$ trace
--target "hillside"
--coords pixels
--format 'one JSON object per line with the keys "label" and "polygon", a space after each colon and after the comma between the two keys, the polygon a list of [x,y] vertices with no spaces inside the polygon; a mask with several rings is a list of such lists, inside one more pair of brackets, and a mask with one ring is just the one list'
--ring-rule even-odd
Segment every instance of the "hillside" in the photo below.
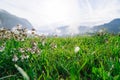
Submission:
{"label": "hillside", "polygon": [[17,25],[19,24],[23,26],[24,27],[28,28],[29,29],[33,27],[31,23],[27,20],[23,18],[21,18],[11,14],[8,12],[4,10],[1,10],[0,8],[0,28],[3,27],[10,29],[11,29]]}
{"label": "hillside", "polygon": [[104,28],[109,32],[119,33],[120,31],[120,19],[118,18],[119,19],[115,19],[108,23],[102,24],[104,25],[94,26],[93,28],[94,30],[99,31],[99,30]]}

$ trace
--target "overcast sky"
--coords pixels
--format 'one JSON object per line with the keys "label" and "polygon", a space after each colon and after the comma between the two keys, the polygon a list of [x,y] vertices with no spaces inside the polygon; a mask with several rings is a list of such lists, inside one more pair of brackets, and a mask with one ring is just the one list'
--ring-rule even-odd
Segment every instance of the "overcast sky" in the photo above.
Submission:
{"label": "overcast sky", "polygon": [[[89,25],[100,24],[111,21],[111,20],[115,18],[119,18],[120,16],[120,0],[0,0],[0,8],[6,10],[12,14],[13,14],[20,17],[28,19],[35,27],[36,28],[43,27],[49,25],[69,25],[71,29],[72,30],[76,30],[79,25]],[[48,27],[51,28],[55,28],[53,27]]]}

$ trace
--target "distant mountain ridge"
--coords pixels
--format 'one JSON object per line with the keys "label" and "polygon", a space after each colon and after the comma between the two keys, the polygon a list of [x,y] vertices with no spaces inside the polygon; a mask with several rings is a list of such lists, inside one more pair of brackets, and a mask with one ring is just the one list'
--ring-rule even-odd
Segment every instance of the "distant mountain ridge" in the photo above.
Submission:
{"label": "distant mountain ridge", "polygon": [[79,33],[82,34],[89,32],[91,32],[91,28],[87,26],[81,26],[77,29],[79,29]]}
{"label": "distant mountain ridge", "polygon": [[27,28],[30,29],[33,27],[31,23],[27,20],[23,18],[21,18],[11,14],[8,12],[4,10],[0,9],[0,29],[2,27],[6,28],[11,29],[14,27],[19,24],[22,25],[22,26]]}
{"label": "distant mountain ridge", "polygon": [[[113,20],[108,23],[107,23],[100,25],[91,27],[87,26],[79,26],[78,28],[80,36],[81,35],[85,34],[86,33],[94,33],[100,31],[101,29],[105,29],[107,32],[114,33],[120,33],[120,18],[117,18]],[[62,26],[58,28],[56,28],[62,32],[60,33],[65,35],[67,31],[69,26],[63,26],[65,27]]]}
{"label": "distant mountain ridge", "polygon": [[[27,20],[23,18],[21,18],[11,14],[8,12],[4,10],[0,9],[0,28],[3,27],[10,29],[11,29],[17,25],[20,24],[24,27],[28,28],[29,29],[33,28],[32,24]],[[120,18],[117,18],[113,20],[108,23],[102,24],[103,25],[94,26],[91,28],[88,26],[81,26],[83,25],[78,26],[79,34],[84,34],[88,32],[89,33],[90,32],[95,33],[93,32],[98,32],[100,30],[104,28],[105,29],[109,32],[111,33],[112,32],[116,33],[120,33]],[[55,29],[51,30],[51,32],[52,33],[57,33],[61,35],[67,35],[65,34],[69,35],[68,29],[69,31],[69,25],[61,25],[63,26],[59,26]],[[50,30],[44,30],[46,31],[50,31]],[[42,32],[41,30],[40,32]]]}
{"label": "distant mountain ridge", "polygon": [[109,32],[119,33],[120,31],[120,18],[116,18],[118,19],[115,19],[108,23],[102,24],[104,25],[94,26],[93,29],[97,31],[98,31],[103,28],[104,28]]}

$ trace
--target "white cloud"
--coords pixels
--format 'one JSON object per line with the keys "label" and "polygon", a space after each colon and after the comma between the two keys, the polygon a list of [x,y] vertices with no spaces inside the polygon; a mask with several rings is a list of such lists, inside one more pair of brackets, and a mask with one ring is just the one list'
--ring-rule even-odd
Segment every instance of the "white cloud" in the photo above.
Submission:
{"label": "white cloud", "polygon": [[[1,5],[0,8],[9,11],[9,12],[18,16],[21,17],[28,19],[36,28],[40,28],[37,26],[42,26],[42,27],[47,25],[56,24],[70,25],[70,32],[77,32],[77,27],[80,25],[84,25],[89,24],[87,25],[99,24],[110,21],[111,20],[115,18],[116,18],[120,17],[119,13],[120,9],[119,3],[120,5],[120,0],[85,0],[1,0],[0,5]],[[54,28],[53,26],[52,28]]]}

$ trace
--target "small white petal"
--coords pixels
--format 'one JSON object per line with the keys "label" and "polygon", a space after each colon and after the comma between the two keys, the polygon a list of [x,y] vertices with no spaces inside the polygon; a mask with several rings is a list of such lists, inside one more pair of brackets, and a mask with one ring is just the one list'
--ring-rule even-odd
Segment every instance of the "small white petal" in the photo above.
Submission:
{"label": "small white petal", "polygon": [[13,63],[14,62],[18,61],[19,58],[15,55],[14,55],[12,59]]}
{"label": "small white petal", "polygon": [[76,48],[75,46],[74,52],[77,53],[78,53],[80,49],[81,48],[77,46]]}
{"label": "small white petal", "polygon": [[3,52],[5,49],[5,47],[1,46],[0,48],[0,52]]}

